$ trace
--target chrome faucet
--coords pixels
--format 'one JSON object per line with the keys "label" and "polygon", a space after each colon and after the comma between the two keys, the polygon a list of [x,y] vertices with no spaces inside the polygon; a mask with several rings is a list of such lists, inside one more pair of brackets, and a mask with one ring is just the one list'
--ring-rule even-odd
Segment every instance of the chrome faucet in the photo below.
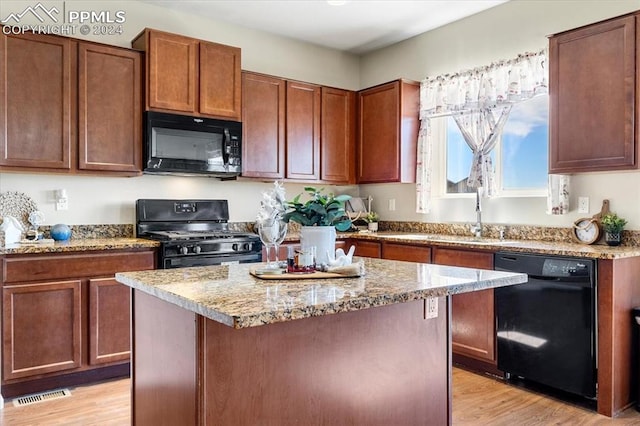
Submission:
{"label": "chrome faucet", "polygon": [[471,230],[476,238],[482,238],[482,228],[481,211],[480,192],[480,188],[477,188],[476,193],[476,213],[477,217],[475,225],[471,226]]}

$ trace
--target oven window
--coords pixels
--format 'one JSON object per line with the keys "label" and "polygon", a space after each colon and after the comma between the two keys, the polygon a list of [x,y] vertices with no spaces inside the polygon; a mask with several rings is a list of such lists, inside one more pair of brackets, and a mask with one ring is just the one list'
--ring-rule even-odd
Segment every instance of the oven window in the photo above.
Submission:
{"label": "oven window", "polygon": [[211,165],[224,164],[222,153],[223,139],[223,135],[219,133],[208,133],[185,130],[170,129],[154,127],[152,131],[152,156],[156,158],[160,158],[184,160],[205,161]]}

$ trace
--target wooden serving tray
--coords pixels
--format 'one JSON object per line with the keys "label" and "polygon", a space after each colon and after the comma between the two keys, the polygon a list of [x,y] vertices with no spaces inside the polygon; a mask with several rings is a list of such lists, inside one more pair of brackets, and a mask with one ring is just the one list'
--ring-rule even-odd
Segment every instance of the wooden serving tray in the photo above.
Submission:
{"label": "wooden serving tray", "polygon": [[271,280],[292,280],[315,279],[340,278],[351,278],[360,276],[358,275],[348,275],[336,273],[326,272],[322,272],[318,271],[311,273],[292,273],[270,274],[262,274],[258,273],[256,269],[251,269],[250,274],[260,279]]}

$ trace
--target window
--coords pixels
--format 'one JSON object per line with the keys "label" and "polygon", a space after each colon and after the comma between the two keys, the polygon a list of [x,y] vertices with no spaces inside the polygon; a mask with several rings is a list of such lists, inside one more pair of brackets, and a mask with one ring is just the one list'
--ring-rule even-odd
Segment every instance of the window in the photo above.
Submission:
{"label": "window", "polygon": [[[545,195],[547,188],[548,164],[548,95],[543,95],[515,104],[512,109],[499,141],[491,153],[492,162],[496,172],[496,184],[500,196]],[[467,187],[466,182],[471,166],[472,154],[453,118],[448,116],[446,130],[446,194],[474,193],[475,189]]]}

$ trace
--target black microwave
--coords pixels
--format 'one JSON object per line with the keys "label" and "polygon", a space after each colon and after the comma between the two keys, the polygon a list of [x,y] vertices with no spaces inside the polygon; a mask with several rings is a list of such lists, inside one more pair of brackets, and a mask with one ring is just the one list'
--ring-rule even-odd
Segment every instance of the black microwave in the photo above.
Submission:
{"label": "black microwave", "polygon": [[144,174],[202,175],[227,179],[232,179],[241,174],[241,155],[242,123],[238,122],[149,111],[145,112],[144,145]]}

